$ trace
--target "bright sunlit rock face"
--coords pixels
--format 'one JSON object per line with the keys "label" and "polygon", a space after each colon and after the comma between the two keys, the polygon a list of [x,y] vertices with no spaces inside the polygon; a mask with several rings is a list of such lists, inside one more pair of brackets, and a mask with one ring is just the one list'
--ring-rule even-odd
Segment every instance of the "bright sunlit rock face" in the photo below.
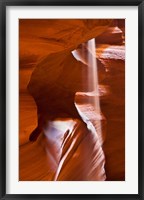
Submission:
{"label": "bright sunlit rock face", "polygon": [[124,112],[125,64],[124,37],[125,31],[124,20],[113,20],[107,19],[99,20],[20,20],[20,131],[19,136],[20,142],[19,163],[19,181],[86,181],[125,180],[125,161],[124,155],[125,151]]}
{"label": "bright sunlit rock face", "polygon": [[88,127],[82,122],[78,120],[74,120],[69,118],[65,119],[58,119],[54,121],[48,123],[47,128],[43,131],[46,137],[44,147],[46,151],[47,155],[48,162],[51,163],[50,167],[54,174],[53,180],[58,181],[80,181],[105,180],[106,177],[104,168],[105,160],[104,156],[96,131],[93,126],[89,123]]}

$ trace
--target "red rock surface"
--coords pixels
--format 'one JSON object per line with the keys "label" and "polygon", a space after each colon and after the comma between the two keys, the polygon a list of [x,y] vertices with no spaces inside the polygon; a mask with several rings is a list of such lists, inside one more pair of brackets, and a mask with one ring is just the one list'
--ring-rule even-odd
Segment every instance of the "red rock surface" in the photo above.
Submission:
{"label": "red rock surface", "polygon": [[[125,51],[124,46],[110,46],[104,50],[102,50],[102,54],[97,53],[98,57],[102,60],[106,68],[107,74],[107,75],[105,79],[102,83],[104,85],[109,86],[110,92],[108,96],[106,97],[103,96],[101,99],[101,105],[102,111],[104,114],[107,120],[107,135],[104,146],[104,149],[107,160],[106,164],[107,178],[109,180],[124,180],[125,178]],[[100,47],[99,51],[102,48]],[[117,160],[115,159],[118,158]]]}
{"label": "red rock surface", "polygon": [[[118,30],[117,27],[106,28],[110,20],[94,20],[87,22],[87,20],[68,20],[65,26],[60,26],[58,20],[20,20],[20,139],[20,180],[104,180],[105,178],[103,164],[104,166],[104,158],[101,147],[105,139],[103,147],[106,158],[106,163],[105,167],[107,180],[125,180],[125,159],[124,155],[125,151],[125,133],[124,129],[125,123],[125,118],[124,114],[125,106],[124,98],[125,78],[125,60],[123,39],[121,30],[115,32],[111,30]],[[41,135],[35,143],[29,143],[29,135],[37,125],[37,107],[33,99],[26,89],[33,71],[38,63],[42,63],[46,59],[44,63],[51,62],[52,67],[48,69],[56,76],[49,78],[49,83],[46,82],[44,71],[40,70],[41,77],[35,76],[37,80],[41,80],[38,84],[40,88],[38,93],[37,87],[33,78],[32,89],[36,99],[42,91],[43,85],[50,87],[50,82],[58,78],[63,69],[65,76],[61,77],[61,85],[67,85],[73,91],[85,90],[87,81],[81,83],[80,75],[81,68],[84,68],[84,76],[86,79],[87,70],[86,66],[66,56],[69,51],[78,47],[82,42],[86,41],[92,37],[97,37],[105,30],[104,34],[109,36],[105,42],[101,44],[101,40],[96,39],[97,49],[96,55],[98,60],[100,83],[99,87],[101,102],[102,115],[98,116],[92,106],[88,104],[88,96],[93,99],[92,94],[78,93],[75,98],[78,107],[95,127],[97,132],[94,139],[87,136],[80,133],[83,126],[81,120],[76,121],[81,128],[70,133],[76,133],[75,137],[71,138],[70,143],[66,149],[62,148],[63,151],[69,152],[64,163],[62,157],[57,159],[58,153],[57,148],[54,148],[56,142],[47,138],[47,131],[44,131],[45,135]],[[84,163],[89,163],[89,167],[80,171],[84,173],[74,176],[74,171]],[[102,155],[99,161],[96,157],[85,158],[93,152],[95,156],[100,150]],[[53,100],[49,101],[49,98],[45,98],[44,104],[40,100],[40,104],[45,108],[47,102],[52,105]],[[58,139],[58,145],[62,144],[65,138],[64,132]],[[65,60],[65,68],[58,68],[60,60]],[[56,172],[61,164],[64,166],[56,179]],[[100,134],[98,124],[99,119],[102,123],[102,135]],[[75,143],[72,147],[73,151],[69,151],[71,144],[76,139],[79,143]],[[92,171],[92,158],[95,162],[93,174]],[[64,101],[54,97],[54,101],[58,100],[58,102]],[[60,163],[54,166],[54,160],[58,162]],[[39,74],[38,68],[34,73]],[[89,170],[92,175],[87,176]],[[87,140],[89,144],[90,150],[87,146]],[[71,80],[77,78],[76,82]],[[93,148],[93,141],[96,146]],[[107,44],[116,44],[111,46]],[[54,56],[60,54],[63,56]],[[73,65],[76,66],[74,71]],[[111,43],[109,38],[112,38]],[[78,150],[74,151],[75,147]],[[85,156],[80,156],[84,153]],[[66,57],[69,59],[64,59]]]}

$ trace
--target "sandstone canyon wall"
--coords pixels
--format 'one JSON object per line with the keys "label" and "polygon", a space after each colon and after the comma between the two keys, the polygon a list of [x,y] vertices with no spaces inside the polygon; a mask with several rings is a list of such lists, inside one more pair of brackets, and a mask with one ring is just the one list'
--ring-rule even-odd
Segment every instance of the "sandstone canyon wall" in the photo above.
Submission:
{"label": "sandstone canyon wall", "polygon": [[[121,19],[109,20],[37,20],[24,19],[19,21],[20,34],[19,37],[20,44],[19,49],[19,78],[20,82],[19,89],[20,112],[19,129],[19,178],[21,181],[28,180],[93,180],[105,180],[112,181],[125,180],[125,30],[125,21]],[[81,54],[83,49],[82,45],[92,38],[96,38],[96,50],[95,55],[97,60],[99,83],[98,85],[101,113],[97,113],[91,104],[91,99],[95,98],[94,94],[88,90],[88,70],[87,63],[77,61],[73,56],[71,52],[75,50]],[[29,137],[32,132],[39,124],[42,124],[44,134],[41,134],[35,142],[30,142]],[[52,121],[56,118],[64,118],[59,121],[63,124],[63,128],[60,128],[59,123],[49,123],[48,128],[45,124]],[[84,115],[90,125],[90,131],[88,131],[80,113]],[[68,115],[62,116],[61,105]],[[87,48],[84,48],[83,59],[87,54]],[[77,169],[84,164],[80,171]],[[54,130],[57,135],[51,134]],[[101,123],[101,129],[99,126],[99,120]],[[89,172],[88,176],[84,175]],[[95,129],[97,134],[95,135]],[[73,119],[72,121],[69,116]]]}

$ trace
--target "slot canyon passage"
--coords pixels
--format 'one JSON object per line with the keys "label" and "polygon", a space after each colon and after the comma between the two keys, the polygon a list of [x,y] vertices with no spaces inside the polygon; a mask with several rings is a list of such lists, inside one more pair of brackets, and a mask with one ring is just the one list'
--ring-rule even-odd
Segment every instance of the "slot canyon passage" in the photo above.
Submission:
{"label": "slot canyon passage", "polygon": [[19,181],[125,181],[125,19],[19,19]]}

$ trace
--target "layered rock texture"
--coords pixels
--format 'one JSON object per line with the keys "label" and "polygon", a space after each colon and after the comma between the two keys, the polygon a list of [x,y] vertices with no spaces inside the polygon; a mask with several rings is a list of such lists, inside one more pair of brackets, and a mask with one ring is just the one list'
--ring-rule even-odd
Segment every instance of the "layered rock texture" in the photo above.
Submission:
{"label": "layered rock texture", "polygon": [[[20,99],[19,142],[19,180],[24,181],[58,180],[67,181],[85,181],[98,180],[102,181],[107,180],[114,181],[121,180],[125,180],[125,87],[125,24],[125,20],[112,20],[108,19],[88,20],[38,20],[21,19],[19,22],[19,37],[20,41],[19,64],[20,83],[19,88]],[[87,56],[88,52],[87,43],[91,38],[96,38],[96,49],[95,56],[97,60],[99,82],[98,83],[99,93],[95,94],[88,85],[89,81],[89,72]],[[98,113],[91,102],[98,95],[100,100],[101,113]],[[77,60],[73,53],[74,49],[80,55],[81,59]]]}

